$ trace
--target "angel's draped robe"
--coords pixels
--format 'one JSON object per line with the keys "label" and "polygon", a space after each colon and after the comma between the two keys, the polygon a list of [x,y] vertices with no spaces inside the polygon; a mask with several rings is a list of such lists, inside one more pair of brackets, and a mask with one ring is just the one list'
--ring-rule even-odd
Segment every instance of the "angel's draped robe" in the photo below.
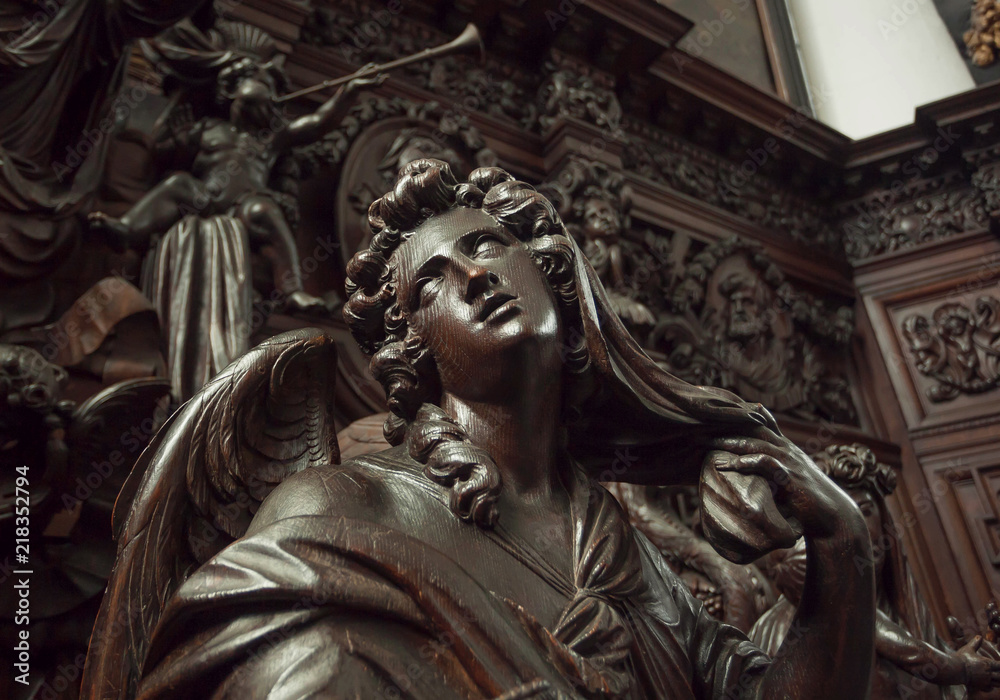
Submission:
{"label": "angel's draped robe", "polygon": [[[229,546],[189,578],[168,605],[154,633],[138,696],[145,699],[186,697],[289,698],[313,697],[514,698],[752,698],[770,660],[741,633],[711,618],[647,540],[631,528],[615,500],[601,487],[574,472],[569,485],[574,519],[575,575],[569,581],[501,525],[491,532],[461,521],[448,508],[448,491],[428,480],[399,447],[328,468],[308,469],[286,480],[264,503],[245,537]],[[549,630],[517,603],[490,591],[490,581],[475,579],[462,564],[480,556],[511,572],[526,596],[556,596],[564,612]]]}

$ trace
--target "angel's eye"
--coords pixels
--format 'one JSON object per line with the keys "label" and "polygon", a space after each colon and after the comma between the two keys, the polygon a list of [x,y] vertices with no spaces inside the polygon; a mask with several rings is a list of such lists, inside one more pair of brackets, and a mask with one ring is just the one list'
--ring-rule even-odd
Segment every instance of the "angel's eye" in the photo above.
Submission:
{"label": "angel's eye", "polygon": [[422,300],[436,289],[441,279],[441,275],[437,273],[425,275],[416,281],[416,293],[418,300]]}
{"label": "angel's eye", "polygon": [[506,243],[501,240],[494,234],[484,234],[478,238],[473,248],[472,253],[472,258],[496,258],[503,254],[504,249],[508,247]]}

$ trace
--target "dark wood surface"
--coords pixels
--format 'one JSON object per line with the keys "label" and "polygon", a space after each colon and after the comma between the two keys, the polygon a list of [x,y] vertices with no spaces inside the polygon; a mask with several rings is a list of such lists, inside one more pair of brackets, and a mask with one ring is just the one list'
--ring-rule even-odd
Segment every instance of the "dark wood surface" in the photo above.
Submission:
{"label": "dark wood surface", "polygon": [[[559,2],[405,2],[396,10],[362,2],[306,3],[291,0],[247,0],[231,9],[232,15],[271,34],[279,51],[286,55],[289,90],[342,76],[369,61],[388,60],[441,43],[477,21],[487,45],[487,62],[480,66],[461,56],[412,66],[362,96],[341,126],[324,141],[297,154],[301,219],[293,235],[303,265],[303,289],[335,306],[344,301],[345,267],[359,243],[366,244],[366,201],[384,192],[401,152],[446,159],[461,178],[478,165],[499,165],[551,194],[565,184],[578,159],[609,174],[594,190],[622,210],[616,242],[622,252],[625,284],[615,291],[651,310],[658,321],[681,319],[697,344],[677,354],[676,345],[650,342],[650,328],[629,328],[658,365],[693,380],[689,356],[714,369],[710,381],[775,409],[774,391],[756,385],[783,381],[801,395],[801,388],[835,380],[851,411],[831,413],[813,401],[782,405],[777,419],[784,433],[809,453],[830,444],[862,442],[899,473],[899,487],[886,501],[897,522],[921,593],[927,599],[938,631],[948,637],[948,615],[956,616],[967,631],[984,629],[982,611],[1000,585],[996,436],[1000,430],[992,321],[976,309],[979,298],[998,299],[1000,209],[999,85],[995,83],[917,109],[914,124],[855,142],[803,114],[775,93],[762,91],[698,58],[678,69],[677,44],[692,24],[669,9],[646,2],[575,4],[571,14]],[[0,339],[42,349],[55,340],[55,325],[90,286],[111,272],[139,284],[139,256],[120,256],[87,236],[82,205],[60,234],[73,243],[74,253],[41,280],[18,281],[1,292]],[[700,269],[745,269],[748,253],[759,261],[748,266],[767,278],[752,285],[770,300],[766,341],[793,359],[779,364],[707,316],[728,310],[718,295],[724,279],[704,278],[699,293],[712,302],[685,307],[679,286]],[[254,325],[253,345],[278,332],[317,324],[333,337],[339,354],[333,419],[337,428],[385,407],[380,390],[340,319],[262,312]],[[151,185],[149,130],[166,105],[154,79],[150,96],[131,112],[125,131],[110,148],[109,174],[87,185],[97,194],[90,208],[122,214]],[[113,383],[116,371],[158,374],[163,358],[147,343],[152,331],[129,328],[100,336],[70,369],[65,395],[82,400]],[[942,307],[971,311],[974,351],[943,339],[933,312]],[[573,213],[573,202],[596,199],[570,187],[565,222],[586,243],[585,219]],[[933,394],[943,377],[977,377],[968,388]],[[842,317],[853,330],[845,341],[816,322]],[[330,93],[290,104],[293,117],[313,112]],[[928,320],[926,341],[915,341],[906,320],[922,316]],[[134,59],[130,65],[130,84],[153,75],[152,67]],[[704,255],[729,250],[706,266]],[[117,363],[112,358],[143,358],[142,362]],[[546,12],[562,13],[554,28]]]}

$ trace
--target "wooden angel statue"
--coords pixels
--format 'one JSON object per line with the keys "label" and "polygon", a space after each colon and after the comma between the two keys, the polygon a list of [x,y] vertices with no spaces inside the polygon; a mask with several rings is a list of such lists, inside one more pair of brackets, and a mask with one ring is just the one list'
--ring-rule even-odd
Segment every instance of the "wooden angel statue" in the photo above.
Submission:
{"label": "wooden angel statue", "polygon": [[[268,697],[553,698],[862,698],[872,672],[875,602],[872,570],[842,566],[844,557],[871,560],[871,544],[858,507],[784,436],[767,411],[720,390],[690,385],[665,373],[640,350],[611,308],[596,274],[547,199],[499,168],[479,168],[459,183],[445,163],[425,158],[405,165],[392,189],[370,206],[371,243],[350,262],[346,319],[387,396],[386,450],[338,462],[331,407],[332,341],[302,330],[273,338],[228,367],[178,412],[156,438],[123,494],[118,559],[93,637],[83,688],[86,698]],[[811,571],[797,617],[804,634],[771,659],[736,629],[712,619],[644,536],[635,530],[600,481],[700,484],[709,540],[732,558],[746,560],[805,537]]]}

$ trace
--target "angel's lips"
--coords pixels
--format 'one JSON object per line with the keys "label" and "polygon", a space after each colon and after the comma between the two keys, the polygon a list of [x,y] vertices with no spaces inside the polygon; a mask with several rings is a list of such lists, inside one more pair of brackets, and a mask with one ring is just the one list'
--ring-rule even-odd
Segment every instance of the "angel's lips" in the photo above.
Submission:
{"label": "angel's lips", "polygon": [[514,305],[508,303],[517,299],[516,295],[501,292],[494,294],[485,300],[482,308],[479,313],[478,318],[480,322],[484,322],[505,306],[513,307]]}

